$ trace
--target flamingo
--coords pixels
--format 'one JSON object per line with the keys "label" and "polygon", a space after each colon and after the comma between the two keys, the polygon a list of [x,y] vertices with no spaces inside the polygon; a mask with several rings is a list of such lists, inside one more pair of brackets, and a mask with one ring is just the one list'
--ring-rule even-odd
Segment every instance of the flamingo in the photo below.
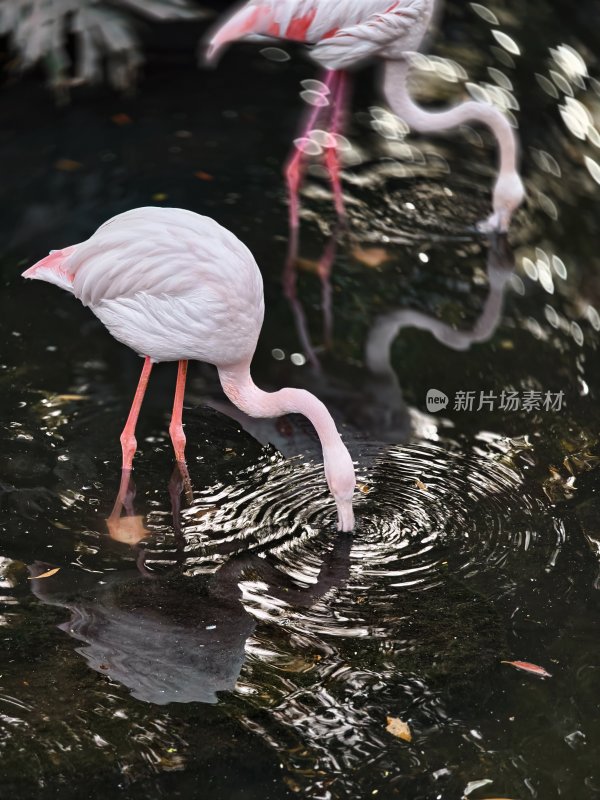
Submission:
{"label": "flamingo", "polygon": [[293,232],[299,227],[299,191],[303,176],[303,147],[315,125],[322,105],[330,107],[329,128],[331,146],[326,149],[326,166],[331,179],[338,216],[345,217],[335,138],[341,131],[347,94],[347,71],[373,56],[384,60],[383,91],[394,113],[417,132],[436,133],[452,129],[469,122],[478,122],[490,128],[496,138],[499,149],[499,170],[493,193],[493,214],[478,226],[484,232],[506,232],[513,213],[523,201],[525,193],[518,169],[518,145],[516,136],[505,115],[493,105],[476,101],[468,101],[444,111],[428,112],[413,103],[408,88],[411,54],[419,48],[430,25],[436,0],[248,0],[210,35],[206,58],[210,63],[227,43],[244,38],[269,37],[303,42],[311,46],[311,56],[324,70],[321,95],[285,165],[290,207],[290,226]]}
{"label": "flamingo", "polygon": [[47,281],[72,293],[100,319],[114,337],[145,358],[132,406],[120,439],[122,451],[122,486],[127,484],[137,446],[135,428],[154,362],[178,361],[178,373],[169,432],[177,461],[185,471],[185,442],[182,415],[188,361],[195,359],[216,365],[224,394],[239,408],[251,417],[272,417],[292,413],[304,414],[314,425],[322,446],[326,479],[337,506],[339,531],[352,531],[354,524],[352,501],[355,485],[354,464],[325,405],[308,391],[290,388],[267,394],[253,383],[250,367],[265,314],[262,277],[253,256],[239,239],[212,219],[187,210],[159,207],[146,207],[127,211],[108,220],[86,241],[52,252],[23,273],[23,277]]}

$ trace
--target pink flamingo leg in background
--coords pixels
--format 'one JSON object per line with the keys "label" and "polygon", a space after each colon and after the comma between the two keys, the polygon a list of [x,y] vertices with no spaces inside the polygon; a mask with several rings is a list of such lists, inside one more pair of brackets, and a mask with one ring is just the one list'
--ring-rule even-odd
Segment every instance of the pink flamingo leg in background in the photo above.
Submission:
{"label": "pink flamingo leg in background", "polygon": [[323,332],[324,344],[326,348],[330,348],[333,340],[333,325],[334,327],[331,276],[332,270],[337,250],[339,232],[341,225],[339,224],[330,239],[318,264],[318,273],[321,283],[321,296],[323,320]]}
{"label": "pink flamingo leg in background", "polygon": [[[288,187],[290,210],[290,226],[292,230],[297,230],[299,226],[299,191],[303,175],[304,152],[299,147],[295,146],[289,157],[284,170]],[[315,104],[310,113],[306,124],[302,129],[299,139],[305,139],[309,137],[322,110],[321,106]],[[329,91],[325,98],[336,92],[332,91],[337,85],[339,73],[336,71],[326,70],[323,82]]]}
{"label": "pink flamingo leg in background", "polygon": [[146,357],[135,395],[126,424],[120,437],[122,449],[122,470],[131,471],[133,460],[137,447],[137,442],[135,436],[135,430],[141,407],[144,396],[147,389],[149,379],[152,368],[152,360],[148,357]]}
{"label": "pink flamingo leg in background", "polygon": [[183,430],[182,419],[182,414],[188,364],[186,360],[180,360],[178,367],[178,374],[172,416],[169,428],[169,433],[172,441],[176,459],[179,464],[185,464],[185,450],[186,438]]}
{"label": "pink flamingo leg in background", "polygon": [[[346,71],[339,71],[334,93],[329,131],[334,137],[343,132],[346,119],[348,94],[348,77]],[[340,176],[340,167],[338,146],[328,147],[325,156],[325,161],[332,185],[334,194],[335,208],[340,221],[345,221],[346,215]]]}

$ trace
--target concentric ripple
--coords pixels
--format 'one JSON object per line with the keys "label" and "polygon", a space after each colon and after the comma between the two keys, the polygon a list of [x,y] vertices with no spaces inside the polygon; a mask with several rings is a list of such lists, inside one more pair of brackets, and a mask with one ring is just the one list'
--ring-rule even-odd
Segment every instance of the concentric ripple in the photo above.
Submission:
{"label": "concentric ripple", "polygon": [[[528,552],[534,571],[550,568],[563,533],[552,521],[540,522],[545,513],[542,500],[526,490],[522,473],[499,449],[476,444],[469,449],[454,442],[433,443],[425,441],[381,449],[364,445],[358,462],[371,465],[359,484],[364,492],[357,492],[356,509],[357,526],[352,538],[350,580],[355,595],[368,591],[371,603],[377,591],[383,596],[391,590],[425,591],[438,585],[450,575],[459,580],[473,580],[492,573],[501,574],[510,563]],[[297,459],[285,460],[268,452],[252,466],[235,475],[235,480],[196,491],[192,505],[182,511],[180,520],[186,570],[191,574],[214,571],[235,553],[267,550],[277,569],[303,586],[313,585],[336,536],[336,510],[324,479],[322,466]],[[147,565],[169,562],[170,556],[162,548],[172,548],[173,537],[159,535],[149,542]],[[158,507],[148,514],[148,530],[165,533],[171,523],[170,511]],[[368,628],[348,622],[347,631],[366,632]],[[274,616],[282,616],[280,605],[275,604]],[[346,601],[355,604],[351,593]]]}

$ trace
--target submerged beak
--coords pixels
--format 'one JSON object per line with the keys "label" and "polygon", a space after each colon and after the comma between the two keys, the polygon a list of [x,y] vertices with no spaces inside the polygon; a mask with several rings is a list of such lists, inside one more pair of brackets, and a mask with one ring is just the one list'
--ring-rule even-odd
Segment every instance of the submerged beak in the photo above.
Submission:
{"label": "submerged beak", "polygon": [[336,500],[336,504],[338,513],[338,531],[343,532],[350,532],[354,530],[355,524],[354,514],[352,504],[352,499],[348,500]]}

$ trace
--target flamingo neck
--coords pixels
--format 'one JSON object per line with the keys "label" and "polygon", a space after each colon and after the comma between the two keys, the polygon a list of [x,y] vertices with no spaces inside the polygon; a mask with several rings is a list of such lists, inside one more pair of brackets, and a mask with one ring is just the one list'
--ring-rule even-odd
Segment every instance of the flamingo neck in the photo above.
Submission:
{"label": "flamingo neck", "polygon": [[346,450],[332,418],[324,404],[309,392],[299,389],[287,388],[271,393],[259,389],[254,383],[250,374],[249,363],[219,368],[219,376],[224,392],[231,402],[249,416],[259,418],[276,417],[291,413],[298,413],[307,417],[313,425],[319,437],[325,455],[339,448]]}
{"label": "flamingo neck", "polygon": [[385,95],[394,113],[408,124],[413,130],[424,133],[445,131],[470,122],[479,122],[487,126],[496,137],[499,149],[499,166],[500,174],[516,173],[518,156],[517,140],[514,131],[504,114],[497,108],[491,104],[473,101],[464,102],[444,111],[429,112],[418,106],[410,97],[408,83],[410,64],[407,59],[385,62],[383,87]]}

